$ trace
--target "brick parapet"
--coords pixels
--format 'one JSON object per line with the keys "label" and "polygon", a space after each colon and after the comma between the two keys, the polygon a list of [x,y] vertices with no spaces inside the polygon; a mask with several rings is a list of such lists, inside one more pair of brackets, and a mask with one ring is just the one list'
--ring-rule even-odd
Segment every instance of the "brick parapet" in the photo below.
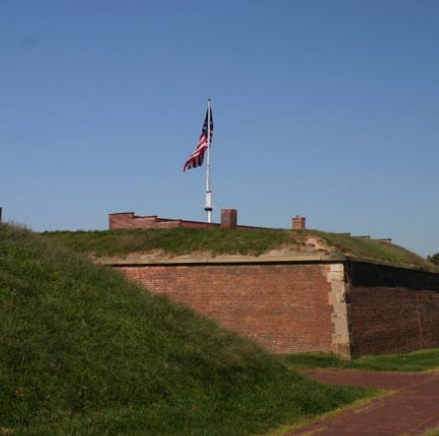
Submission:
{"label": "brick parapet", "polygon": [[143,229],[166,228],[174,228],[178,227],[189,228],[196,228],[219,227],[219,224],[185,220],[160,218],[154,215],[148,216],[137,216],[132,212],[125,213],[119,213],[109,214],[109,230],[118,229],[135,229],[139,228]]}

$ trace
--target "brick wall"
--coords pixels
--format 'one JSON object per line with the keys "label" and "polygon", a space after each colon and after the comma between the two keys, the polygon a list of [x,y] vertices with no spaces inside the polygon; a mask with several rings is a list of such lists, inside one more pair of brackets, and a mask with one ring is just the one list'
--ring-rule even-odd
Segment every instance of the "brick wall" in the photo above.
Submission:
{"label": "brick wall", "polygon": [[201,260],[187,259],[145,262],[122,261],[111,263],[127,277],[139,283],[155,293],[165,293],[172,299],[190,306],[196,311],[216,320],[225,327],[254,340],[271,352],[284,353],[318,351],[335,353],[347,357],[375,354],[398,353],[439,346],[439,274],[351,260],[341,255],[337,259],[331,254],[331,261],[324,257],[313,260],[283,259],[244,258],[225,261],[212,258]]}
{"label": "brick wall", "polygon": [[403,353],[420,349],[439,347],[439,275],[425,272],[379,265],[357,262],[353,262],[348,264],[348,273],[350,282],[349,299],[350,325],[354,355]]}
{"label": "brick wall", "polygon": [[160,218],[156,216],[138,216],[131,212],[126,213],[119,213],[109,214],[109,229],[133,229],[140,228],[144,229],[165,228],[174,228],[176,227],[193,228],[219,227],[219,224],[201,222],[175,219],[170,219]]}
{"label": "brick wall", "polygon": [[217,228],[215,227],[228,228],[255,229],[260,227],[238,225],[238,211],[235,209],[221,209],[221,223],[210,223],[203,221],[194,221],[179,219],[175,219],[161,218],[155,215],[147,216],[140,216],[136,215],[132,212],[115,213],[109,214],[109,230],[122,229],[145,229],[168,228],[173,228],[177,227],[186,228]]}
{"label": "brick wall", "polygon": [[323,263],[282,265],[268,264],[236,265],[195,265],[127,266],[119,267],[122,273],[130,279],[140,283],[155,293],[166,293],[174,300],[188,305],[198,312],[214,319],[224,326],[258,342],[269,351],[282,353],[314,351],[337,352],[337,347],[333,343],[332,307],[329,303],[328,296],[332,289],[328,279],[329,266]]}

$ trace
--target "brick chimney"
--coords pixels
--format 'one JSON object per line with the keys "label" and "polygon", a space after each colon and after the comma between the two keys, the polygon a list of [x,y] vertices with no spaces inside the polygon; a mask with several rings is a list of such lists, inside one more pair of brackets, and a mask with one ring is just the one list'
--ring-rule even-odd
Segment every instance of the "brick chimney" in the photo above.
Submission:
{"label": "brick chimney", "polygon": [[221,212],[221,220],[220,227],[223,228],[233,228],[237,227],[237,213],[238,213],[236,209],[222,209]]}
{"label": "brick chimney", "polygon": [[298,230],[307,228],[306,227],[306,219],[307,218],[296,215],[292,220],[292,224],[293,230]]}
{"label": "brick chimney", "polygon": [[386,244],[392,244],[392,239],[390,238],[383,238],[381,239],[377,239],[376,241]]}

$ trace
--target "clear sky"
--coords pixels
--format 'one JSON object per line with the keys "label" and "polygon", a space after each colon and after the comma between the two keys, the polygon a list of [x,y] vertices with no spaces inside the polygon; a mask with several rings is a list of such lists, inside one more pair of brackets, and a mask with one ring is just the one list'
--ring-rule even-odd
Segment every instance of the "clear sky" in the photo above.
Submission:
{"label": "clear sky", "polygon": [[205,166],[182,173],[184,162],[195,149],[206,112],[207,97],[211,96],[215,128],[212,146],[212,185],[215,222],[221,208],[237,208],[239,224],[290,229],[293,215],[306,216],[308,228],[387,238],[423,256],[439,252],[438,160],[439,156],[439,0],[428,0],[0,0],[0,204],[3,208],[3,220],[24,224],[36,231],[108,229],[108,213],[123,212],[204,221]]}

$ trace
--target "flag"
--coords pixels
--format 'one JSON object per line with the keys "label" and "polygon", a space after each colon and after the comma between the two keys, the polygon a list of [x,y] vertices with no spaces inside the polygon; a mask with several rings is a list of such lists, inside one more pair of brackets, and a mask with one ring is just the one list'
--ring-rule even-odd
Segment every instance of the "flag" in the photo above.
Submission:
{"label": "flag", "polygon": [[209,103],[201,135],[200,136],[196,150],[191,154],[189,158],[186,162],[184,166],[183,171],[201,166],[202,166],[204,160],[204,156],[206,151],[210,145],[212,139],[213,133],[213,124],[212,111]]}

